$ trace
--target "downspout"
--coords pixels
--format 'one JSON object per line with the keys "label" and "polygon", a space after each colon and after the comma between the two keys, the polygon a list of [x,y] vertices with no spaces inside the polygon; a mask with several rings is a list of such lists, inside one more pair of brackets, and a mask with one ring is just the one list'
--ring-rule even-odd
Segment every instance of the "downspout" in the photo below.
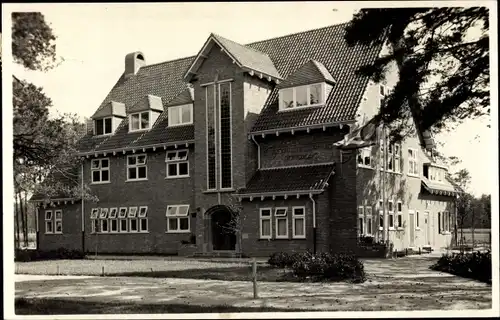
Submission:
{"label": "downspout", "polygon": [[260,169],[261,167],[261,159],[260,154],[261,156],[260,147],[260,146],[256,140],[254,135],[251,135],[251,137],[254,142],[257,146],[257,148],[258,156],[257,154],[258,165],[257,169]]}
{"label": "downspout", "polygon": [[85,218],[84,209],[84,161],[82,161],[81,168],[81,220],[82,230],[81,228],[82,234],[82,253],[85,254],[85,221],[84,216]]}
{"label": "downspout", "polygon": [[313,197],[313,194],[311,193],[308,195],[312,202],[312,207],[313,225],[313,253],[316,254],[316,242],[317,235],[316,230],[317,232],[316,225],[316,203]]}
{"label": "downspout", "polygon": [[36,226],[36,249],[39,250],[39,218],[40,206],[39,203],[36,207]]}
{"label": "downspout", "polygon": [[387,246],[389,243],[389,232],[388,227],[389,229],[388,213],[386,209],[385,183],[386,177],[386,172],[387,156],[387,152],[386,135],[385,128],[382,124],[382,132],[383,160],[383,164],[381,169],[382,189],[382,196],[383,220],[383,239]]}

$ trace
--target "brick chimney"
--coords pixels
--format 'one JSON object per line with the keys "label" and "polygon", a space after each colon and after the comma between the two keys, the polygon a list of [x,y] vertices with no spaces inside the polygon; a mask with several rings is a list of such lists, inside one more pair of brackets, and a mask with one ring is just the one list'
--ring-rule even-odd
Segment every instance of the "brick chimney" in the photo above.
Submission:
{"label": "brick chimney", "polygon": [[125,60],[125,70],[124,74],[126,79],[127,79],[136,74],[140,68],[146,64],[144,56],[142,52],[136,51],[138,52],[133,52],[126,55]]}

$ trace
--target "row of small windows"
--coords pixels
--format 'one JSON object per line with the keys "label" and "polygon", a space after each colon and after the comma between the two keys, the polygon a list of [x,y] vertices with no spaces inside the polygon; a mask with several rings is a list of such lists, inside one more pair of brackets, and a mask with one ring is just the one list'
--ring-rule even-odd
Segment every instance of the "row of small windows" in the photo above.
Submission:
{"label": "row of small windows", "polygon": [[[189,177],[189,171],[188,150],[179,150],[177,151],[168,151],[165,158],[167,173],[167,178],[178,178]],[[133,155],[127,156],[127,181],[134,181],[147,180],[148,173],[147,166],[147,154],[140,154],[138,155]],[[106,183],[110,182],[110,158],[103,158],[101,159],[93,159],[91,162],[91,179],[93,184]]]}
{"label": "row of small windows", "polygon": [[[147,216],[148,206],[131,206],[133,207],[107,208],[93,208],[90,215],[91,223],[91,233],[127,233],[148,232],[148,218]],[[166,212],[166,232],[171,233],[179,233],[190,232],[189,205],[168,205]]]}
{"label": "row of small windows", "polygon": [[[400,144],[387,144],[387,154],[384,160],[384,147],[381,140],[380,145],[379,168],[390,172],[401,173],[403,172],[402,157],[402,153]],[[373,152],[372,147],[366,147],[358,150],[357,163],[359,167],[370,168],[374,168],[375,164],[373,160]],[[408,148],[408,175],[417,176],[419,175],[419,163],[417,150],[412,148]]]}
{"label": "row of small windows", "polygon": [[[279,207],[275,208],[260,208],[259,233],[261,239],[289,239],[289,232],[290,222],[288,208],[284,207]],[[293,207],[291,217],[291,228],[292,232],[291,234],[293,239],[304,239],[306,236],[305,207]]]}
{"label": "row of small windows", "polygon": [[[380,199],[378,206],[378,215],[376,216],[372,215],[372,206],[358,206],[358,221],[357,226],[359,235],[372,236],[376,231],[377,225],[379,231],[383,230],[384,224],[383,201]],[[398,200],[395,207],[393,201],[389,200],[387,203],[387,208],[388,226],[389,230],[403,230],[405,226],[403,217],[402,202]],[[450,232],[452,227],[452,216],[450,211],[443,211],[438,213],[438,232],[443,233]],[[420,228],[420,212],[416,210],[410,210],[407,212],[414,214],[414,225],[417,230]],[[425,223],[428,224],[427,217]],[[430,211],[424,211],[428,213]]]}
{"label": "row of small windows", "polygon": [[[177,106],[171,107],[168,108],[168,126],[175,126],[193,124],[193,105],[191,104]],[[154,120],[151,111],[143,111],[141,112],[133,113],[129,115],[129,132],[147,130],[151,128]],[[98,136],[101,135],[108,135],[113,133],[113,121],[119,121],[115,118],[111,117],[107,117],[94,120],[94,134]]]}

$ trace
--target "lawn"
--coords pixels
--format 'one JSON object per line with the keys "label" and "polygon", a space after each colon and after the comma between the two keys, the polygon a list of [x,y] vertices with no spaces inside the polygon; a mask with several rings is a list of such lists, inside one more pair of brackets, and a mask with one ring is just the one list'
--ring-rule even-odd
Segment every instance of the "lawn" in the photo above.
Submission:
{"label": "lawn", "polygon": [[238,307],[227,305],[201,305],[179,304],[152,304],[120,303],[104,303],[85,301],[80,301],[61,299],[35,299],[15,298],[15,313],[18,315],[51,315],[74,314],[143,314],[166,313],[223,313],[246,312],[289,312],[304,311],[297,309],[298,310],[280,308],[266,307]]}

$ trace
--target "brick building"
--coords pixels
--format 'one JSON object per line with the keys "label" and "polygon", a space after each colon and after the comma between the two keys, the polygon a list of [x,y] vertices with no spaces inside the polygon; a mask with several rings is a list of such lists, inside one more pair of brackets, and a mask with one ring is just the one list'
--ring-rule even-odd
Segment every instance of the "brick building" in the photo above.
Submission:
{"label": "brick building", "polygon": [[376,84],[354,72],[361,66],[372,62],[386,50],[382,45],[349,47],[343,38],[345,24],[327,27],[244,45],[211,33],[196,56],[149,65],[141,51],[126,55],[124,72],[94,114],[87,133],[79,143],[80,154],[85,160],[81,170],[83,181],[99,199],[98,203],[68,198],[63,195],[49,199],[37,194],[31,199],[40,203],[38,214],[38,244],[41,249],[68,248],[103,253],[210,254],[241,252],[249,256],[265,256],[279,250],[300,250],[323,251],[355,250],[360,236],[372,236],[377,240],[390,239],[396,249],[446,246],[451,242],[454,224],[453,201],[456,191],[447,176],[447,168],[433,162],[429,137],[419,132],[397,145],[389,145],[382,137],[383,131],[377,128],[371,136],[372,144],[360,149],[350,149],[349,145],[360,139],[355,135],[376,112],[385,93],[394,85],[397,74],[395,68],[384,84]]}

